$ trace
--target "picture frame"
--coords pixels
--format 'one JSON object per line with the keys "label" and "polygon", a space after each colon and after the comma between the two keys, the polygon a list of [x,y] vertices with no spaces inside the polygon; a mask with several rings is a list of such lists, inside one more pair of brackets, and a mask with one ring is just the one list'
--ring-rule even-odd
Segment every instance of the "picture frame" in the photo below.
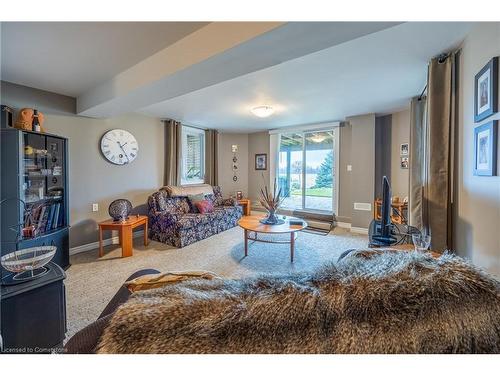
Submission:
{"label": "picture frame", "polygon": [[255,170],[267,170],[267,154],[263,153],[265,154],[255,154]]}
{"label": "picture frame", "polygon": [[479,176],[497,176],[497,152],[498,120],[494,120],[479,126],[474,129],[474,175]]}
{"label": "picture frame", "polygon": [[475,75],[474,84],[474,121],[477,122],[484,120],[498,111],[498,57],[494,57]]}
{"label": "picture frame", "polygon": [[400,165],[401,169],[409,169],[409,157],[405,156],[400,158]]}
{"label": "picture frame", "polygon": [[400,146],[400,155],[403,156],[409,155],[409,143],[402,143]]}

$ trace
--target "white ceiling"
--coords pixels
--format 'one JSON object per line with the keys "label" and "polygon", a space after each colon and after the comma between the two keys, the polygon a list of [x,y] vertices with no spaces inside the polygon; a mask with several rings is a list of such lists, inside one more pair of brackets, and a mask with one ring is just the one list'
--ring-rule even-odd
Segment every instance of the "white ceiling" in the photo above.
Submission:
{"label": "white ceiling", "polygon": [[[294,125],[340,120],[348,116],[367,113],[388,113],[406,108],[411,97],[420,94],[426,82],[427,64],[432,57],[458,46],[472,25],[468,23],[414,23],[399,25],[252,73],[180,96],[142,109],[138,112],[152,116],[179,120],[186,124],[237,132],[251,132]],[[265,119],[257,118],[250,113],[251,108],[262,104],[272,105],[276,110],[274,115]]]}
{"label": "white ceiling", "polygon": [[75,97],[157,52],[208,24],[200,22],[32,22],[3,22],[1,33],[1,54],[2,80]]}

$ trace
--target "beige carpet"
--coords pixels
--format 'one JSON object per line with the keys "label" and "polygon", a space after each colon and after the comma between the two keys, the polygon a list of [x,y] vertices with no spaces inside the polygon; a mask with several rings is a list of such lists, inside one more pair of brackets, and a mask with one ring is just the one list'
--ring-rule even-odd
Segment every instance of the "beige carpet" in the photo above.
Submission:
{"label": "beige carpet", "polygon": [[342,252],[349,249],[366,247],[368,242],[367,236],[354,234],[338,228],[327,236],[308,233],[300,233],[297,239],[294,263],[290,263],[289,245],[283,244],[250,243],[248,257],[244,257],[243,231],[237,227],[181,249],[174,248],[152,240],[148,247],[143,247],[142,238],[136,238],[134,242],[134,256],[127,258],[121,258],[121,250],[117,244],[106,247],[105,256],[99,259],[96,250],[78,254],[71,257],[72,266],[68,269],[66,282],[68,331],[67,338],[96,319],[106,305],[126,278],[135,271],[146,268],[154,268],[160,271],[209,270],[225,277],[238,278],[264,273],[280,274],[284,273],[310,271],[327,262],[336,261]]}

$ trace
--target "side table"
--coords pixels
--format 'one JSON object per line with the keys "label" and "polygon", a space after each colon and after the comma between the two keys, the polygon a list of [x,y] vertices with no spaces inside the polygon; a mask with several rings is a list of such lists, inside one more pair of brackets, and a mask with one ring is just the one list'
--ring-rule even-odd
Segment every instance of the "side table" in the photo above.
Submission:
{"label": "side table", "polygon": [[104,251],[102,243],[103,240],[102,235],[103,230],[115,230],[119,231],[119,239],[122,250],[122,257],[128,257],[133,255],[133,229],[140,226],[144,226],[144,245],[148,246],[148,217],[144,215],[139,215],[135,216],[130,216],[126,221],[116,222],[111,219],[99,223],[99,257],[104,256]]}
{"label": "side table", "polygon": [[243,214],[246,216],[250,216],[251,214],[251,203],[250,199],[239,199],[238,202],[239,205],[242,206],[243,210]]}

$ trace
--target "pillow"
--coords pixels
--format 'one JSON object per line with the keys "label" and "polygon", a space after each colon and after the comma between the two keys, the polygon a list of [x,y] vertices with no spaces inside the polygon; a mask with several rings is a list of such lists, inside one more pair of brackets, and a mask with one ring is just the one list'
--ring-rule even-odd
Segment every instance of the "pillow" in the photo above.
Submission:
{"label": "pillow", "polygon": [[204,214],[213,212],[214,210],[213,204],[209,201],[208,200],[204,200],[200,202],[195,202],[195,205],[199,212],[199,213]]}
{"label": "pillow", "polygon": [[187,197],[191,207],[191,211],[195,213],[197,213],[199,212],[195,204],[196,202],[200,202],[204,200],[205,200],[205,194],[203,193],[199,193],[201,194],[192,195],[188,195]]}
{"label": "pillow", "polygon": [[160,274],[151,274],[140,276],[132,280],[125,282],[124,285],[130,292],[134,292],[156,288],[186,280],[194,278],[213,279],[219,277],[215,274],[207,271],[188,271],[186,272],[171,272]]}
{"label": "pillow", "polygon": [[216,199],[214,195],[215,194],[206,194],[205,196],[205,200],[207,200],[211,202],[214,207],[218,205],[216,203]]}
{"label": "pillow", "polygon": [[168,192],[169,196],[173,197],[176,196],[185,196],[199,194],[201,193],[206,194],[213,193],[213,189],[211,185],[207,184],[200,184],[198,185],[176,186],[168,185],[170,186],[165,186],[160,190],[164,190]]}

